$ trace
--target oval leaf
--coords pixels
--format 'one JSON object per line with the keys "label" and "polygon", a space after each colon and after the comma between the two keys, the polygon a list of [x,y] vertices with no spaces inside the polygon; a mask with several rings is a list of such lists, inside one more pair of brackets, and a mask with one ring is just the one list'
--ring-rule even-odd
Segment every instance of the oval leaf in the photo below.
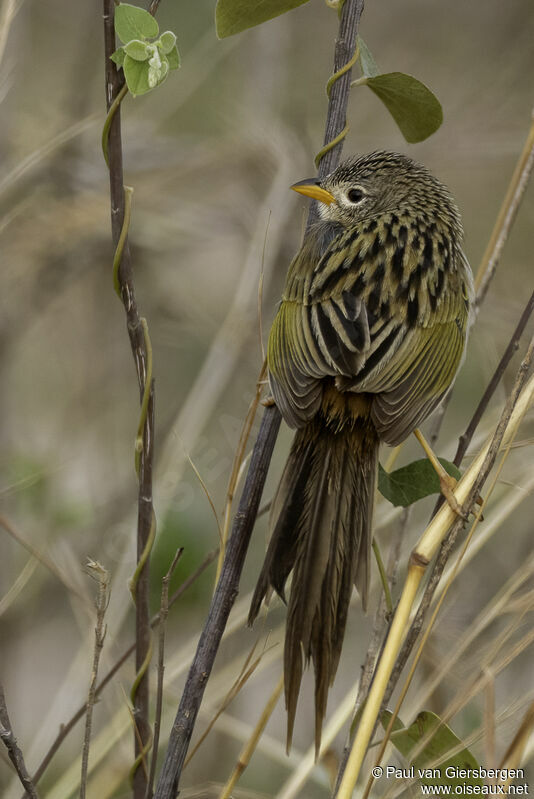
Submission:
{"label": "oval leaf", "polygon": [[172,50],[168,53],[167,58],[169,65],[170,70],[178,69],[180,66],[180,57],[178,49],[175,44]]}
{"label": "oval leaf", "polygon": [[397,124],[405,139],[410,143],[418,142],[427,138],[439,128],[443,120],[443,113],[441,105],[433,93],[421,82],[412,76],[399,72],[392,72],[369,77],[360,81],[373,91],[385,105]]}
{"label": "oval leaf", "polygon": [[[381,494],[395,506],[406,507],[427,496],[440,493],[440,485],[438,476],[429,460],[425,458],[413,462],[392,472],[388,473],[379,464],[378,487]],[[461,473],[453,463],[439,457],[440,462],[448,474],[457,479],[461,478]]]}
{"label": "oval leaf", "polygon": [[357,43],[359,50],[359,58],[362,71],[365,77],[373,77],[379,75],[379,69],[369,49],[361,36],[357,35]]}
{"label": "oval leaf", "polygon": [[[453,786],[451,793],[455,794],[454,787],[461,785],[483,785],[483,779],[470,774],[469,776],[447,776],[446,769],[451,767],[455,773],[459,770],[472,771],[480,768],[475,758],[469,750],[462,746],[462,742],[448,726],[442,723],[437,715],[428,711],[422,711],[417,717],[415,721],[410,727],[406,728],[396,720],[390,741],[414,768],[414,778],[418,778],[423,784],[436,786],[436,784]],[[411,753],[423,738],[426,742],[421,752],[412,760]],[[392,714],[385,710],[381,717],[383,728],[387,727]],[[451,757],[446,756],[451,752],[455,752]]]}
{"label": "oval leaf", "polygon": [[149,84],[148,76],[149,74],[149,66],[148,61],[137,61],[126,54],[124,61],[123,67],[125,78],[129,90],[133,97],[146,93],[152,88]]}
{"label": "oval leaf", "polygon": [[217,0],[215,19],[217,36],[221,39],[255,26],[282,14],[309,1],[307,0]]}
{"label": "oval leaf", "polygon": [[159,30],[158,24],[152,15],[142,8],[125,3],[120,3],[115,10],[115,31],[123,43],[127,43],[134,39],[139,39],[154,38],[158,36]]}
{"label": "oval leaf", "polygon": [[145,43],[140,40],[134,39],[125,44],[123,49],[126,54],[135,60],[140,61],[144,61],[148,59],[149,55],[146,43]]}
{"label": "oval leaf", "polygon": [[158,45],[164,54],[168,55],[172,51],[176,44],[176,36],[173,32],[169,31],[165,31],[161,36]]}

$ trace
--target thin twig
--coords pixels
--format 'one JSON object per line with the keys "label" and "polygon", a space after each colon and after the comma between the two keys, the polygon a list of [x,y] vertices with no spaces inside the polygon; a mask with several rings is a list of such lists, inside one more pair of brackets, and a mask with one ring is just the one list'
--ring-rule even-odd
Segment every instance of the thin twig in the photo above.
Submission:
{"label": "thin twig", "polygon": [[88,772],[89,752],[91,738],[93,709],[96,699],[96,687],[100,657],[103,647],[106,634],[106,628],[104,624],[104,618],[109,602],[110,593],[109,589],[110,577],[109,572],[97,562],[89,560],[86,566],[87,573],[98,582],[98,591],[96,601],[96,613],[95,638],[92,669],[86,709],[86,721],[82,754],[80,788],[80,799],[85,799]]}
{"label": "thin twig", "polygon": [[499,770],[507,769],[518,768],[521,763],[522,757],[526,746],[534,728],[534,701],[529,706],[520,725],[499,766]]}
{"label": "thin twig", "polygon": [[32,799],[38,799],[38,795],[31,779],[27,771],[23,755],[18,745],[12,730],[11,724],[8,713],[3,686],[0,683],[0,737],[8,752],[9,757],[22,784],[26,791],[25,795]]}
{"label": "thin twig", "polygon": [[231,799],[232,792],[244,771],[245,771],[256,748],[259,740],[274,710],[283,690],[284,681],[283,674],[279,680],[267,702],[255,727],[252,734],[241,751],[236,765],[220,796],[220,799]]}
{"label": "thin twig", "polygon": [[38,549],[25,539],[9,520],[0,514],[0,527],[4,529],[19,544],[45,567],[55,577],[61,582],[68,591],[79,598],[86,606],[87,602],[87,597],[82,593],[78,587],[68,581],[65,576],[50,557],[45,552]]}
{"label": "thin twig", "polygon": [[[149,719],[149,672],[146,664],[151,644],[149,608],[149,565],[148,548],[154,526],[154,514],[152,492],[152,475],[154,451],[154,383],[149,376],[149,347],[148,330],[138,311],[134,285],[132,264],[127,233],[121,238],[125,224],[125,192],[124,187],[120,111],[118,106],[110,124],[107,150],[109,167],[111,208],[112,237],[116,248],[121,240],[122,250],[121,261],[117,272],[120,294],[125,310],[128,334],[136,368],[142,411],[141,452],[136,452],[136,465],[138,464],[138,486],[137,559],[143,559],[144,563],[136,579],[136,667],[138,675],[145,670],[137,681],[134,702],[134,716],[136,729],[135,742],[136,763],[143,757],[151,738]],[[108,112],[124,86],[124,77],[110,58],[116,47],[114,24],[114,0],[103,0],[106,92],[106,101]],[[144,799],[147,785],[145,770],[137,767],[133,779],[134,799]]]}
{"label": "thin twig", "polygon": [[165,758],[155,794],[156,799],[174,799],[185,758],[208,677],[209,677],[228,617],[238,592],[238,585],[255,518],[281,419],[279,413],[273,414],[273,408],[267,408],[261,424],[242,495],[236,515],[220,577],[189,673],[171,733]]}
{"label": "thin twig", "polygon": [[266,373],[266,363],[265,359],[256,384],[256,390],[253,398],[250,403],[237,446],[227,491],[224,513],[224,523],[222,537],[222,545],[219,554],[216,575],[216,583],[219,577],[222,566],[230,526],[232,505],[237,487],[245,454],[245,450],[250,434],[260,400]]}
{"label": "thin twig", "polygon": [[[209,612],[186,683],[169,739],[168,747],[155,794],[155,799],[172,799],[176,796],[183,765],[204,692],[230,611],[237,595],[239,580],[281,421],[281,417],[276,405],[265,409],[257,439],[253,451],[241,500],[236,514],[219,581],[212,600]],[[345,0],[341,13],[339,33],[335,48],[334,71],[340,71],[354,54],[359,21],[363,8],[363,0]],[[346,112],[350,90],[351,70],[349,69],[334,84],[330,93],[325,131],[325,144],[338,136],[346,126]],[[319,176],[324,177],[338,164],[343,144],[342,140],[326,153],[319,164]],[[311,208],[309,218],[310,223],[314,213]]]}
{"label": "thin twig", "polygon": [[[371,637],[362,671],[355,706],[352,716],[351,731],[358,718],[371,686],[374,669],[382,648],[391,618],[391,614],[386,612],[386,603],[385,592],[382,591],[376,608]],[[401,519],[394,532],[389,553],[387,569],[387,579],[392,592],[397,580],[402,542],[412,513],[411,505],[403,510]],[[338,769],[335,786],[332,796],[335,799],[346,765],[350,752],[350,732],[349,739],[345,745]]]}
{"label": "thin twig", "polygon": [[[62,724],[57,735],[33,776],[33,782],[37,784],[63,742],[72,730],[85,714],[86,704],[84,703],[65,724]],[[218,553],[218,548],[209,553],[197,569],[182,583],[169,600],[170,609],[174,604],[216,558]],[[97,686],[95,690],[95,698],[97,698],[106,686],[133,653],[136,645],[134,641],[110,669],[106,675]],[[151,628],[155,627],[159,622],[161,614],[157,613],[151,620]]]}
{"label": "thin twig", "polygon": [[477,290],[477,305],[482,304],[496,269],[522,199],[534,165],[534,110],[531,114],[531,124],[525,144],[517,163],[492,233],[475,278],[475,286]]}
{"label": "thin twig", "polygon": [[167,574],[162,579],[161,601],[158,621],[159,628],[157,684],[152,754],[147,787],[145,799],[152,798],[159,743],[163,698],[163,682],[165,666],[165,631],[169,608],[169,584],[184,550],[181,546],[176,552]]}
{"label": "thin twig", "polygon": [[513,356],[517,352],[522,334],[534,310],[534,292],[533,292],[522,314],[515,330],[503,355],[480,401],[466,430],[460,437],[456,453],[453,462],[458,468],[464,456],[489,402],[502,378],[507,367]]}
{"label": "thin twig", "polygon": [[237,677],[209,722],[206,728],[191,750],[188,754],[184,764],[184,768],[188,765],[208,736],[217,721],[226,710],[243,688],[259,666],[264,656],[269,650],[265,650],[257,657],[252,661],[253,656],[257,646],[257,640],[251,648],[246,657],[243,665]]}

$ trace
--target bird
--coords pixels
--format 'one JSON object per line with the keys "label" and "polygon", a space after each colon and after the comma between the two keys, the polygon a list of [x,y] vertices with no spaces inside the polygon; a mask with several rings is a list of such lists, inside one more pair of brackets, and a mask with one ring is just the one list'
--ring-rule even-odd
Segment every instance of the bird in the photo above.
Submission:
{"label": "bird", "polygon": [[[266,354],[271,398],[295,435],[270,512],[270,540],[251,603],[248,622],[252,625],[263,603],[275,591],[287,605],[284,651],[284,682],[287,717],[287,749],[291,748],[297,704],[304,669],[312,660],[315,676],[315,748],[318,757],[329,688],[334,680],[341,653],[352,590],[355,585],[365,612],[368,602],[373,509],[380,443],[396,447],[437,408],[451,387],[463,359],[474,295],[471,269],[463,249],[463,230],[459,210],[448,188],[423,165],[400,153],[376,151],[346,159],[324,179],[312,178],[296,183],[290,188],[318,202],[318,218],[306,230],[301,247],[289,266],[282,298],[271,327]],[[290,591],[286,598],[286,582],[292,572]]]}

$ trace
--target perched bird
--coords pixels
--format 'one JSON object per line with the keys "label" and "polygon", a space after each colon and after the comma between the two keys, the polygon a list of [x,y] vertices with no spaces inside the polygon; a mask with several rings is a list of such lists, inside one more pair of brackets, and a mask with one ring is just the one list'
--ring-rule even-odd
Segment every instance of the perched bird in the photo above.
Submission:
{"label": "perched bird", "polygon": [[424,167],[404,155],[381,151],[346,160],[322,181],[313,179],[294,184],[293,189],[319,201],[319,220],[308,229],[301,248],[290,265],[282,299],[268,338],[268,365],[270,389],[284,420],[297,431],[271,510],[271,540],[250,608],[249,623],[253,622],[272,587],[285,602],[285,582],[292,571],[284,650],[285,693],[288,716],[288,748],[291,743],[296,708],[304,664],[312,658],[315,674],[315,738],[318,751],[329,686],[333,681],[340,657],[352,588],[357,587],[365,610],[369,585],[373,501],[380,441],[397,446],[435,409],[451,386],[463,357],[473,292],[471,270],[462,249],[463,232],[459,212],[449,190]]}

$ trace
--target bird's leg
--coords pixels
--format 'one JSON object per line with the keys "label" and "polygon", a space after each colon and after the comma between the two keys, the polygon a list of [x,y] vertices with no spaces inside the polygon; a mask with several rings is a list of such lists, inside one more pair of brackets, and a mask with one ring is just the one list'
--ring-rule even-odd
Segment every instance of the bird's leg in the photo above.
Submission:
{"label": "bird's leg", "polygon": [[[276,404],[273,396],[269,393],[267,397],[266,397],[261,400],[261,404],[265,407],[271,407]],[[267,378],[259,381],[259,385],[269,385],[269,382]]]}
{"label": "bird's leg", "polygon": [[445,498],[451,510],[467,522],[468,519],[463,508],[458,502],[453,492],[457,483],[457,479],[447,473],[423,435],[420,430],[416,427],[414,434],[423,449],[439,478],[441,493]]}

